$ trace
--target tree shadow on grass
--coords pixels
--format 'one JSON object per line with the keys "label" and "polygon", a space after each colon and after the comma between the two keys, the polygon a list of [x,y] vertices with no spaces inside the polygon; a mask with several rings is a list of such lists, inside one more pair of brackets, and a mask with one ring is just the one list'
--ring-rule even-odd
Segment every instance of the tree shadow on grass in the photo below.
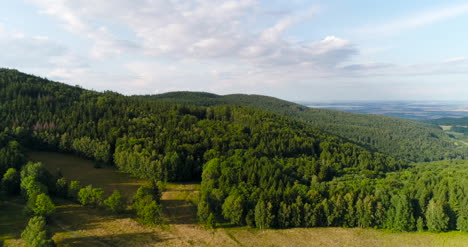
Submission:
{"label": "tree shadow on grass", "polygon": [[197,224],[196,211],[196,206],[192,203],[188,201],[180,200],[163,200],[162,202],[164,215],[168,218],[168,224]]}
{"label": "tree shadow on grass", "polygon": [[63,239],[58,242],[59,245],[68,246],[102,246],[106,247],[129,246],[135,246],[136,241],[142,245],[148,245],[152,243],[164,242],[170,240],[169,238],[162,238],[157,236],[153,233],[130,233],[128,234],[120,234],[101,236],[82,236],[84,237],[77,236]]}

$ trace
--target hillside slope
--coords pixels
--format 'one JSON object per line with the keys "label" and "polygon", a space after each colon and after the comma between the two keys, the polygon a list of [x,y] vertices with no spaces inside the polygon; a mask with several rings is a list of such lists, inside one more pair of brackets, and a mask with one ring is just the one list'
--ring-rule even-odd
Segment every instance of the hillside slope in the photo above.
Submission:
{"label": "hillside slope", "polygon": [[32,76],[13,70],[2,69],[0,73],[0,129],[8,128],[18,135],[23,143],[36,149],[55,150],[75,153],[98,162],[114,163],[122,170],[137,176],[153,180],[183,181],[200,179],[203,166],[207,161],[216,158],[227,158],[244,153],[256,160],[261,158],[274,159],[286,167],[299,160],[308,160],[316,169],[305,174],[297,169],[289,173],[291,181],[302,180],[309,184],[311,176],[318,176],[318,180],[329,180],[336,176],[342,176],[346,167],[348,172],[365,173],[374,175],[399,168],[401,164],[378,153],[369,152],[364,148],[332,135],[309,127],[301,122],[253,108],[231,106],[200,107],[187,105],[178,105],[147,101],[110,92],[100,93]]}
{"label": "hillside slope", "polygon": [[307,123],[323,131],[337,135],[375,150],[392,156],[396,158],[416,162],[468,157],[468,146],[462,142],[450,136],[437,126],[429,123],[424,123],[417,121],[374,115],[357,114],[324,109],[310,108],[298,104],[267,96],[255,95],[236,94],[221,96],[209,93],[189,92],[172,92],[158,95],[137,96],[145,99],[171,103],[204,105],[202,106],[225,105],[238,105],[255,107]]}
{"label": "hillside slope", "polygon": [[[314,227],[329,226],[386,228],[401,231],[424,230],[439,231],[456,230],[468,231],[468,214],[466,198],[466,163],[451,162],[429,165],[423,164],[417,169],[407,169],[408,165],[391,157],[375,152],[302,122],[257,108],[233,105],[203,107],[186,104],[173,104],[137,97],[128,97],[110,92],[100,93],[47,80],[4,68],[0,73],[0,152],[6,158],[0,159],[0,171],[4,172],[19,162],[10,162],[9,157],[22,157],[11,155],[22,151],[19,145],[51,151],[72,152],[96,162],[113,163],[121,170],[151,182],[201,180],[197,213],[198,219],[209,226],[224,225],[252,226],[262,229],[271,228]],[[208,94],[213,100],[218,97]]]}

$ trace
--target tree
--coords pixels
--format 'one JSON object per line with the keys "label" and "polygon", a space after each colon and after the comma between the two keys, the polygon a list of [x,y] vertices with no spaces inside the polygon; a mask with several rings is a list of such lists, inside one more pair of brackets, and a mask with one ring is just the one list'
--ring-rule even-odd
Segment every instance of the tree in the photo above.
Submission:
{"label": "tree", "polygon": [[92,185],[89,185],[84,188],[81,188],[78,193],[78,201],[84,206],[92,205],[93,203],[93,189]]}
{"label": "tree", "polygon": [[41,162],[35,162],[37,163],[29,162],[22,168],[21,173],[21,179],[23,179],[30,176],[35,178],[35,180],[45,185],[49,185],[51,180],[51,175]]}
{"label": "tree", "polygon": [[114,190],[113,194],[109,196],[105,201],[104,199],[104,204],[108,210],[114,213],[120,213],[124,211],[126,207],[126,200],[121,194],[118,190]]}
{"label": "tree", "polygon": [[13,168],[9,168],[5,174],[4,174],[1,182],[3,190],[7,193],[11,195],[17,194],[19,192],[20,184],[20,176],[18,172]]}
{"label": "tree", "polygon": [[143,223],[152,225],[153,224],[160,224],[162,221],[162,215],[161,206],[157,204],[157,202],[153,200],[144,206],[140,213],[140,217],[143,222]]}
{"label": "tree", "polygon": [[262,200],[261,200],[256,204],[255,211],[255,222],[257,227],[261,229],[267,229],[271,227],[273,222],[274,216],[272,213],[272,205],[270,202],[266,203]]}
{"label": "tree", "polygon": [[206,226],[211,229],[215,228],[216,227],[216,223],[215,218],[213,214],[214,213],[210,213],[206,221]]}
{"label": "tree", "polygon": [[[414,229],[415,225],[415,220],[413,214],[413,209],[411,203],[406,195],[394,195],[391,200],[393,206],[394,214],[394,218],[392,219],[393,223],[391,228],[398,231],[410,231]],[[391,217],[393,216],[388,216]]]}
{"label": "tree", "polygon": [[55,212],[55,208],[56,209],[54,204],[51,200],[49,196],[43,193],[37,196],[35,200],[35,204],[32,210],[33,210],[34,214],[38,216],[48,217]]}
{"label": "tree", "polygon": [[27,226],[23,232],[22,231],[21,237],[25,242],[26,246],[33,247],[54,247],[55,244],[46,230],[46,222],[44,217],[40,216],[35,216],[30,219]]}
{"label": "tree", "polygon": [[417,231],[420,232],[424,232],[424,221],[422,217],[419,217],[417,221]]}
{"label": "tree", "polygon": [[425,216],[426,216],[428,230],[434,232],[439,232],[448,230],[449,217],[448,217],[444,211],[444,206],[442,203],[438,202],[433,199],[432,198],[429,202],[426,212]]}
{"label": "tree", "polygon": [[243,198],[240,196],[234,194],[229,196],[228,196],[222,206],[223,214],[224,217],[229,220],[233,224],[237,224],[239,225],[243,223],[243,206],[244,208],[243,202]]}
{"label": "tree", "polygon": [[98,207],[103,205],[103,198],[104,192],[102,188],[93,188],[92,191],[92,203],[94,207]]}
{"label": "tree", "polygon": [[43,193],[47,194],[47,187],[41,183],[37,181],[34,177],[30,176],[27,177],[23,178],[22,179],[20,185],[22,194],[27,200],[31,200],[35,198],[38,195]]}
{"label": "tree", "polygon": [[78,199],[80,203],[84,206],[90,206],[97,207],[102,205],[103,201],[103,194],[104,192],[102,188],[93,188],[92,185],[89,185],[84,188],[80,189],[78,193]]}
{"label": "tree", "polygon": [[468,198],[465,198],[462,203],[459,211],[459,215],[457,219],[457,229],[458,229],[463,232],[468,232]]}

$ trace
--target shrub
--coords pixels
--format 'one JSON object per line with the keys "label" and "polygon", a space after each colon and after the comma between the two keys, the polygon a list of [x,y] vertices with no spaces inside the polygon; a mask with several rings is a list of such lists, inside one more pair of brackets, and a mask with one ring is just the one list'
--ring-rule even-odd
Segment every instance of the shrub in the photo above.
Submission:
{"label": "shrub", "polygon": [[121,194],[118,190],[114,190],[113,194],[108,197],[104,202],[104,204],[109,211],[115,213],[120,213],[124,211],[126,207],[126,200]]}

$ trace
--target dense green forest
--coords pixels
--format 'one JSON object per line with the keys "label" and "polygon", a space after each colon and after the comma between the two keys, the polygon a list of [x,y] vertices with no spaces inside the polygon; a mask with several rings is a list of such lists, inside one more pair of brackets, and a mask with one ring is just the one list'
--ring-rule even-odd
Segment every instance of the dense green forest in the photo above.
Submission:
{"label": "dense green forest", "polygon": [[221,96],[209,93],[187,92],[173,92],[159,95],[136,96],[149,100],[156,100],[162,102],[186,104],[193,104],[206,106],[221,105],[234,105],[251,106],[307,123],[321,130],[341,137],[396,158],[416,162],[440,160],[451,158],[464,158],[468,156],[468,146],[443,131],[438,126],[428,123],[423,123],[418,121],[395,118],[377,115],[357,114],[325,109],[312,108],[267,96],[236,94]]}
{"label": "dense green forest", "polygon": [[443,118],[426,121],[429,123],[442,126],[451,126],[449,130],[450,131],[464,134],[464,136],[468,136],[468,117],[464,117],[466,118]]}
{"label": "dense green forest", "polygon": [[[425,165],[412,165],[393,157],[434,159],[464,157],[456,152],[449,152],[451,147],[441,138],[426,135],[441,134],[429,125],[422,129],[415,122],[384,118],[383,123],[395,121],[394,132],[398,129],[414,130],[407,135],[425,134],[411,143],[385,135],[380,136],[382,143],[406,143],[412,148],[413,156],[407,157],[408,152],[390,152],[394,157],[378,152],[361,141],[351,141],[322,130],[316,125],[245,105],[223,105],[199,106],[150,100],[146,97],[129,97],[111,92],[100,93],[51,81],[12,70],[0,69],[0,176],[5,177],[9,168],[20,169],[25,163],[24,148],[75,153],[99,163],[107,163],[135,176],[147,179],[155,184],[160,181],[186,181],[201,180],[201,192],[198,213],[200,220],[212,226],[227,222],[237,225],[248,225],[260,228],[282,228],[304,226],[378,227],[401,231],[420,230],[441,231],[459,229],[467,231],[467,163],[462,161],[447,161]],[[141,201],[145,202],[143,207],[137,201],[133,206],[143,212],[150,206],[157,213],[157,197],[149,197],[142,188]],[[90,187],[80,194],[77,189],[74,193],[84,205],[100,191]],[[361,128],[384,133],[375,125],[367,125],[363,120]],[[334,123],[329,121],[325,111],[320,118],[324,125]],[[418,154],[414,147],[430,149]],[[43,183],[57,184],[58,180]],[[356,125],[362,120],[354,120]],[[146,212],[139,216],[145,218]]]}

